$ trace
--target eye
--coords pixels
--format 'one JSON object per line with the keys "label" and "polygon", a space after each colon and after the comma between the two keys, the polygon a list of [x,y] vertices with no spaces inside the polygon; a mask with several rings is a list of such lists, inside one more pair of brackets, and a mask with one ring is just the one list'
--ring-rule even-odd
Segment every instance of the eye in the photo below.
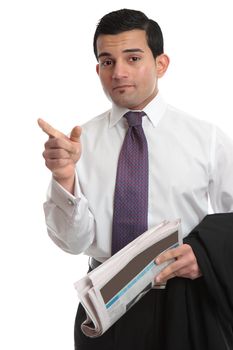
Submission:
{"label": "eye", "polygon": [[129,59],[130,62],[136,62],[141,60],[141,57],[135,56],[131,56]]}
{"label": "eye", "polygon": [[100,63],[102,67],[105,67],[110,66],[114,63],[113,62],[111,59],[108,59],[104,60],[104,61]]}

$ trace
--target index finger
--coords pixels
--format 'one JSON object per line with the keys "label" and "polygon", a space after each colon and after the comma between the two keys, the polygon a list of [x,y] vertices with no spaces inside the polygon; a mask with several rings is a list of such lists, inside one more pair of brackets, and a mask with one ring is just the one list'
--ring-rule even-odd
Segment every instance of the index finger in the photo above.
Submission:
{"label": "index finger", "polygon": [[56,138],[63,137],[61,138],[66,138],[66,136],[61,132],[52,127],[50,124],[43,120],[43,119],[40,118],[37,120],[38,124],[41,128],[48,136]]}

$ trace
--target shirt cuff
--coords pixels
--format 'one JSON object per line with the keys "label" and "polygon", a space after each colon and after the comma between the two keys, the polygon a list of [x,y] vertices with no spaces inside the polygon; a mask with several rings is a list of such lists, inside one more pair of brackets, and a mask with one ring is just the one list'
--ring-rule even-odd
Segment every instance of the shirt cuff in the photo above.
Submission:
{"label": "shirt cuff", "polygon": [[75,175],[75,180],[74,195],[73,195],[60,185],[56,180],[52,179],[50,187],[50,192],[49,196],[52,201],[53,202],[69,216],[73,216],[74,213],[76,209],[77,208],[81,198],[81,191],[78,183],[78,179],[76,173]]}

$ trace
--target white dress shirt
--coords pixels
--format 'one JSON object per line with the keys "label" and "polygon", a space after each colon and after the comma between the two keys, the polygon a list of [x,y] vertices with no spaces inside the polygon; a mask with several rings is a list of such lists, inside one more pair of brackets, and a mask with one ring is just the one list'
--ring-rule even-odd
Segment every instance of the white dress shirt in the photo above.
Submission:
{"label": "white dress shirt", "polygon": [[[194,118],[165,103],[160,94],[143,109],[148,116],[143,117],[143,128],[148,142],[149,158],[149,197],[148,224],[149,228],[166,219],[170,220],[181,218],[183,234],[185,236],[199,223],[208,212],[208,202],[209,198],[214,212],[226,212],[233,211],[233,142],[229,139],[216,127],[206,122]],[[82,155],[77,165],[76,183],[74,196],[65,191],[56,181],[52,180],[48,193],[48,199],[44,206],[46,221],[49,235],[56,244],[64,250],[73,254],[78,254],[82,252],[102,262],[111,256],[111,239],[114,190],[118,157],[127,128],[126,119],[121,117],[129,110],[113,105],[112,109],[91,120],[84,125],[81,139],[82,145]]]}

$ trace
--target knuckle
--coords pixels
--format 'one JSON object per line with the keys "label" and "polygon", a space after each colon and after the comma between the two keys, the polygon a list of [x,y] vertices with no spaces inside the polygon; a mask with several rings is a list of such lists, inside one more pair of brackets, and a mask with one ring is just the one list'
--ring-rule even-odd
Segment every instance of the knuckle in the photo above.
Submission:
{"label": "knuckle", "polygon": [[190,271],[190,277],[191,279],[195,279],[197,277],[198,273],[198,268],[195,266],[193,266]]}
{"label": "knuckle", "polygon": [[48,169],[51,170],[52,170],[52,168],[49,160],[45,160],[45,164]]}
{"label": "knuckle", "polygon": [[42,154],[43,158],[46,159],[46,151],[44,150]]}
{"label": "knuckle", "polygon": [[48,148],[49,140],[47,140],[44,144],[44,148],[47,149]]}
{"label": "knuckle", "polygon": [[187,252],[191,252],[192,250],[191,246],[188,244],[184,244],[184,247]]}
{"label": "knuckle", "polygon": [[61,141],[59,138],[53,137],[55,138],[51,139],[51,143],[53,147],[60,147]]}

